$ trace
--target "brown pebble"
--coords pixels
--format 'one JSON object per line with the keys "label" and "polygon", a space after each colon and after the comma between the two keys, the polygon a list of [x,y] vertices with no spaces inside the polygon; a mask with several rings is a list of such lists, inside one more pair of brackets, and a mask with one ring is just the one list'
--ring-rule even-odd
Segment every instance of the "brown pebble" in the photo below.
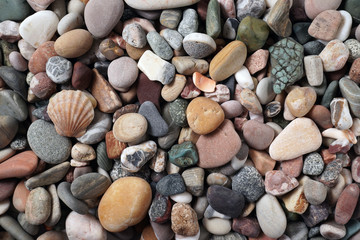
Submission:
{"label": "brown pebble", "polygon": [[314,20],[312,22],[308,30],[309,35],[310,35],[315,38],[327,41],[329,41],[333,40],[336,36],[338,29],[339,28],[342,21],[342,18],[341,13],[335,10],[325,10],[316,16]]}
{"label": "brown pebble", "polygon": [[357,58],[352,64],[352,65],[350,69],[349,75],[350,79],[357,83],[360,83],[360,58]]}
{"label": "brown pebble", "polygon": [[357,184],[353,183],[354,184],[350,184],[344,189],[339,198],[336,205],[334,214],[336,223],[341,224],[345,224],[350,220],[355,209],[359,198],[359,192],[360,192],[359,188]]}
{"label": "brown pebble", "polygon": [[78,90],[84,90],[88,88],[91,83],[93,76],[93,71],[87,66],[81,62],[76,62],[74,65],[73,69],[72,78],[71,82],[73,87]]}
{"label": "brown pebble", "polygon": [[28,66],[30,72],[34,74],[36,74],[40,72],[45,72],[46,70],[46,64],[49,58],[58,55],[55,50],[54,47],[54,41],[47,41],[40,45],[32,55],[29,61]]}
{"label": "brown pebble", "polygon": [[184,236],[193,236],[197,234],[199,230],[199,224],[197,219],[197,215],[194,209],[193,210],[189,204],[181,203],[175,203],[172,208],[171,215],[171,227],[175,234],[181,235]]}
{"label": "brown pebble", "polygon": [[306,116],[313,120],[314,122],[322,128],[325,129],[332,128],[333,126],[331,122],[331,113],[329,109],[321,105],[314,105],[310,111],[308,112]]}

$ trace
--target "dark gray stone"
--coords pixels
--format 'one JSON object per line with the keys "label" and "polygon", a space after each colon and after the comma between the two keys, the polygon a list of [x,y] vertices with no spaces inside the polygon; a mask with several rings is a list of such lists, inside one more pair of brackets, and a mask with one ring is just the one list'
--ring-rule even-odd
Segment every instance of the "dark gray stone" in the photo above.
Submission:
{"label": "dark gray stone", "polygon": [[148,212],[151,221],[158,223],[164,223],[169,220],[171,212],[171,204],[170,200],[168,196],[160,195],[162,194],[157,193],[154,198]]}
{"label": "dark gray stone", "polygon": [[35,225],[31,224],[26,220],[25,213],[19,213],[17,217],[17,219],[19,223],[24,230],[31,235],[35,235],[38,234],[39,230],[39,225]]}
{"label": "dark gray stone", "polygon": [[164,177],[158,182],[156,186],[156,190],[161,194],[167,196],[178,194],[185,192],[186,188],[185,189],[185,184],[183,179],[179,173],[174,173],[176,174],[170,174]]}
{"label": "dark gray stone", "polygon": [[308,229],[304,222],[291,222],[287,224],[287,227],[285,233],[291,240],[307,240],[308,233]]}
{"label": "dark gray stone", "polygon": [[78,213],[83,215],[88,213],[88,207],[86,203],[78,199],[73,196],[70,189],[71,185],[70,183],[66,182],[62,182],[58,185],[57,189],[58,195],[62,202],[72,210]]}
{"label": "dark gray stone", "polygon": [[105,141],[103,141],[99,143],[96,149],[97,164],[103,169],[106,171],[110,171],[111,170],[113,165],[113,161],[108,158],[106,150],[106,145]]}
{"label": "dark gray stone", "polygon": [[170,60],[173,56],[173,51],[169,44],[168,43],[160,34],[155,31],[150,31],[146,36],[146,38],[151,48],[154,52],[157,55],[162,58],[166,60]]}
{"label": "dark gray stone", "polygon": [[232,189],[236,192],[243,194],[247,201],[251,202],[255,202],[256,201],[265,193],[265,188],[264,181],[262,177],[255,167],[247,166],[245,166],[235,175],[232,178]]}
{"label": "dark gray stone", "polygon": [[342,162],[340,159],[336,159],[326,165],[325,169],[322,174],[318,177],[318,181],[322,182],[325,185],[329,187],[334,187],[336,184],[339,176],[342,170]]}
{"label": "dark gray stone", "polygon": [[320,235],[320,226],[316,226],[311,228],[310,228],[308,233],[308,237],[310,238]]}
{"label": "dark gray stone", "polygon": [[319,55],[321,52],[325,47],[325,45],[318,41],[310,41],[303,45],[306,55]]}
{"label": "dark gray stone", "polygon": [[56,164],[61,163],[68,159],[70,155],[72,144],[69,138],[59,135],[56,131],[54,125],[50,123],[43,120],[37,120],[31,124],[28,130],[27,136],[28,142],[31,148],[38,157],[44,161],[50,164]]}
{"label": "dark gray stone", "polygon": [[16,71],[13,67],[5,66],[1,66],[0,69],[0,76],[8,86],[12,89],[17,93],[25,100],[27,99],[28,91],[28,87],[26,83],[26,74]]}
{"label": "dark gray stone", "polygon": [[147,101],[140,105],[139,111],[138,113],[142,115],[147,119],[148,123],[148,133],[152,136],[157,137],[161,137],[167,134],[168,132],[168,126],[164,119],[161,116],[158,111],[156,107],[152,102],[148,101]]}
{"label": "dark gray stone", "polygon": [[26,120],[28,116],[28,112],[26,103],[21,97],[18,93],[14,92],[15,91],[5,89],[0,91],[0,111],[1,115],[7,115],[12,117],[16,119],[21,122]]}
{"label": "dark gray stone", "polygon": [[319,205],[311,205],[311,203],[305,212],[305,213],[301,215],[307,227],[313,227],[321,222],[326,220],[328,217],[330,213],[329,211],[330,211],[329,205],[325,202]]}
{"label": "dark gray stone", "polygon": [[187,127],[188,125],[186,115],[186,111],[188,104],[189,104],[187,100],[179,98],[174,101],[170,103],[169,110],[170,115],[175,124],[181,127]]}
{"label": "dark gray stone", "polygon": [[105,176],[101,174],[97,173],[88,173],[78,177],[72,182],[71,187],[71,192],[73,196],[79,199],[91,199],[96,198],[104,194],[111,184],[111,181]]}
{"label": "dark gray stone", "polygon": [[323,96],[321,101],[321,105],[322,105],[327,108],[330,108],[330,104],[333,98],[337,96],[338,94],[339,86],[339,82],[337,81],[331,81],[327,87],[325,92]]}
{"label": "dark gray stone", "polygon": [[300,23],[295,23],[293,26],[293,33],[295,34],[296,38],[300,44],[304,44],[309,41],[312,37],[308,34],[308,29],[311,24],[310,22],[298,22]]}
{"label": "dark gray stone", "polygon": [[245,200],[243,195],[242,194],[225,187],[218,185],[213,185],[208,188],[207,193],[207,197],[209,204],[212,208],[218,212],[234,218],[238,217],[242,212],[245,204]]}

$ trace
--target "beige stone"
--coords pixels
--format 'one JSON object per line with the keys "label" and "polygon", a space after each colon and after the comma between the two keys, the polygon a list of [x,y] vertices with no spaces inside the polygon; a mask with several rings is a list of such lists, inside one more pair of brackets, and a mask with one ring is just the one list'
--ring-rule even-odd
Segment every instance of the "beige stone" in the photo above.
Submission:
{"label": "beige stone", "polygon": [[168,102],[171,102],[175,100],[181,93],[186,84],[186,78],[184,75],[176,74],[174,80],[169,84],[168,85],[164,85],[161,91],[161,95],[164,100]]}
{"label": "beige stone", "polygon": [[316,101],[317,96],[316,93],[314,89],[310,87],[298,87],[290,91],[285,101],[285,103],[294,117],[302,117],[306,115],[311,109],[314,105]]}
{"label": "beige stone", "polygon": [[148,125],[147,120],[141,114],[135,113],[126,113],[118,118],[115,122],[113,128],[113,133],[116,139],[122,142],[134,142],[142,138],[146,133]]}
{"label": "beige stone", "polygon": [[309,177],[305,176],[299,180],[299,184],[298,187],[289,193],[283,196],[282,199],[284,203],[287,210],[294,213],[303,214],[306,210],[309,204],[306,199],[304,192],[304,185],[303,187],[304,181]]}

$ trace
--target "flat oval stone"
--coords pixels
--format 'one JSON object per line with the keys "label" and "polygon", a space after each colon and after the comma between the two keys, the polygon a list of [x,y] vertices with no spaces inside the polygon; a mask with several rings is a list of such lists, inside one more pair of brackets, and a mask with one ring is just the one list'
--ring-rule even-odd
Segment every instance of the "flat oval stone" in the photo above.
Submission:
{"label": "flat oval stone", "polygon": [[298,186],[299,184],[296,178],[287,176],[283,171],[278,170],[274,170],[272,171],[268,171],[265,175],[265,183],[264,181],[265,187],[265,191],[270,194],[274,196],[279,196],[285,194],[289,192]]}
{"label": "flat oval stone", "polygon": [[338,224],[334,221],[328,221],[320,225],[320,232],[323,237],[327,239],[343,239],[344,236],[345,238],[346,233],[346,229],[344,225],[342,224]]}
{"label": "flat oval stone", "polygon": [[204,97],[198,97],[190,102],[186,110],[186,115],[188,123],[191,129],[195,132],[199,134],[206,134],[210,133],[216,129],[224,120],[224,113],[222,109],[219,104],[214,101]]}
{"label": "flat oval stone", "polygon": [[74,29],[61,35],[55,42],[54,46],[56,53],[60,56],[67,58],[74,58],[79,57],[83,55],[88,51],[89,51],[92,45],[93,41],[91,34],[87,31],[83,29]]}
{"label": "flat oval stone", "polygon": [[46,73],[50,79],[54,82],[58,84],[62,84],[65,83],[70,80],[70,79],[72,75],[72,69],[73,71],[72,63],[68,60],[62,57],[58,56],[54,56],[54,57],[49,58],[46,64]]}
{"label": "flat oval stone", "polygon": [[27,62],[21,54],[22,53],[16,52],[18,51],[14,51],[9,54],[9,60],[14,69],[18,71],[26,71],[28,68],[28,66]]}
{"label": "flat oval stone", "polygon": [[98,197],[102,195],[108,188],[111,184],[110,180],[106,177],[101,174],[97,173],[88,173],[78,177],[72,182],[71,187],[71,191],[74,197],[78,198],[79,199],[90,199]]}
{"label": "flat oval stone", "polygon": [[49,216],[50,216],[51,210],[51,198],[50,194],[43,188],[39,187],[31,191],[26,202],[25,215],[27,222],[34,225],[39,225],[45,223]]}
{"label": "flat oval stone", "polygon": [[218,37],[221,31],[221,26],[220,7],[220,3],[216,0],[210,0],[208,4],[208,7],[206,15],[206,34],[215,39]]}
{"label": "flat oval stone", "polygon": [[330,41],[321,52],[319,55],[323,63],[324,71],[325,72],[332,72],[337,71],[343,68],[345,65],[349,57],[349,51],[345,44],[341,41],[336,39],[331,41]]}
{"label": "flat oval stone", "polygon": [[141,25],[135,22],[133,23],[127,24],[124,28],[122,32],[123,39],[125,40],[127,44],[131,45],[133,47],[138,48],[140,49],[145,47],[147,43],[146,36],[146,34],[144,30]]}
{"label": "flat oval stone", "polygon": [[39,226],[37,225],[30,224],[26,219],[26,217],[24,213],[19,213],[17,217],[17,219],[19,223],[25,231],[32,235],[37,235],[39,231]]}
{"label": "flat oval stone", "polygon": [[323,184],[320,182],[313,180],[309,178],[304,183],[304,192],[306,200],[311,204],[316,205],[318,205],[324,202],[326,198],[327,194],[327,187]]}
{"label": "flat oval stone", "polygon": [[178,74],[176,74],[174,80],[169,84],[168,85],[164,85],[161,90],[161,96],[165,101],[170,102],[174,101],[181,93],[186,84],[186,80],[185,76]]}
{"label": "flat oval stone", "polygon": [[107,239],[107,234],[105,230],[101,225],[98,219],[92,215],[88,214],[82,215],[72,211],[67,217],[65,223],[67,237],[70,239],[79,239],[83,238],[90,239]]}
{"label": "flat oval stone", "polygon": [[157,55],[163,59],[168,60],[170,60],[173,56],[173,52],[170,46],[166,40],[158,33],[155,31],[150,31],[146,36],[147,41],[154,52]]}
{"label": "flat oval stone", "polygon": [[54,12],[47,10],[43,10],[45,11],[40,11],[33,14],[28,17],[21,23],[19,28],[19,32],[21,36],[26,42],[30,43],[33,47],[37,48],[45,42],[50,40],[53,36],[56,31],[59,20],[57,16]]}
{"label": "flat oval stone", "polygon": [[236,132],[232,123],[230,120],[225,120],[216,130],[209,134],[201,135],[196,143],[196,147],[199,155],[199,159],[198,166],[204,168],[209,168],[218,167],[223,165],[229,162],[239,151],[241,147],[241,141],[239,136]]}
{"label": "flat oval stone", "polygon": [[242,42],[237,40],[231,42],[227,45],[218,53],[215,56],[210,63],[209,73],[211,78],[216,81],[220,81],[224,80],[239,70],[243,65],[246,59],[247,53],[246,45]]}
{"label": "flat oval stone", "polygon": [[12,199],[12,204],[14,205],[15,209],[19,211],[20,212],[25,212],[25,208],[27,199],[30,192],[25,186],[24,181],[20,181],[17,185],[13,194]]}
{"label": "flat oval stone", "polygon": [[88,213],[88,205],[84,202],[74,197],[71,192],[70,187],[71,189],[71,184],[67,182],[62,182],[58,185],[57,189],[58,195],[64,204],[72,210],[78,213],[83,215]]}
{"label": "flat oval stone", "polygon": [[226,219],[216,218],[207,219],[209,218],[203,218],[202,222],[205,229],[210,233],[216,235],[224,235],[228,234],[231,230],[231,224],[230,220]]}
{"label": "flat oval stone", "polygon": [[70,167],[70,163],[68,162],[64,162],[60,164],[59,164],[44,171],[28,179],[25,184],[26,187],[31,190],[37,187],[40,187],[51,184],[56,183],[62,179],[66,174],[68,171]]}
{"label": "flat oval stone", "polygon": [[198,0],[181,0],[174,2],[169,2],[165,0],[160,0],[155,3],[149,0],[125,0],[126,3],[131,7],[140,10],[157,10],[166,9],[177,8],[191,5],[196,3],[200,1]]}
{"label": "flat oval stone", "polygon": [[214,40],[209,35],[201,33],[191,33],[185,37],[183,41],[183,45],[184,49],[189,56],[196,58],[204,58],[208,56],[213,53],[216,49],[216,44]]}
{"label": "flat oval stone", "polygon": [[195,211],[189,204],[181,203],[175,203],[172,208],[171,215],[171,228],[174,232],[176,234],[186,236],[192,236],[196,235],[199,231],[199,224],[197,218],[196,212]]}
{"label": "flat oval stone", "polygon": [[311,109],[315,103],[317,97],[316,93],[314,89],[310,87],[301,87],[299,88],[295,88],[291,91],[289,93],[285,101],[292,115],[296,117],[302,117],[306,115]]}
{"label": "flat oval stone", "polygon": [[330,41],[334,39],[335,39],[338,29],[339,28],[342,21],[342,18],[340,12],[333,10],[325,10],[317,15],[311,24],[308,30],[308,32],[311,36],[321,40]]}
{"label": "flat oval stone", "polygon": [[244,124],[242,129],[243,131],[243,135],[245,140],[249,146],[257,150],[264,150],[270,145],[274,138],[275,134],[273,129],[269,126],[261,123],[256,120],[249,120]]}
{"label": "flat oval stone", "polygon": [[244,207],[245,201],[244,196],[240,193],[234,191],[228,188],[221,186],[217,185],[213,185],[208,188],[207,193],[207,198],[210,206],[215,210],[221,213],[231,217],[234,218],[239,216],[242,212]]}
{"label": "flat oval stone", "polygon": [[359,198],[359,192],[360,192],[359,188],[357,184],[353,183],[354,184],[349,184],[343,191],[340,196],[337,202],[335,209],[335,221],[337,224],[341,224],[343,225],[347,223],[351,218],[355,209],[357,202]]}
{"label": "flat oval stone", "polygon": [[256,204],[256,212],[259,224],[262,231],[268,236],[272,238],[279,238],[285,231],[287,224],[286,218],[285,214],[280,205],[277,199],[273,196],[269,194],[265,194]]}
{"label": "flat oval stone", "polygon": [[51,197],[51,213],[49,217],[45,223],[48,226],[54,226],[58,223],[60,219],[62,214],[61,211],[61,207],[60,202],[55,184],[51,184],[47,189]]}
{"label": "flat oval stone", "polygon": [[150,206],[152,197],[150,185],[144,180],[138,177],[125,177],[119,179],[112,183],[101,199],[98,209],[98,214],[101,225],[108,231],[113,232],[119,232],[125,230],[125,229],[138,223],[145,217]]}
{"label": "flat oval stone", "polygon": [[54,125],[43,120],[37,120],[30,125],[27,136],[28,142],[31,148],[38,157],[44,161],[50,164],[57,164],[65,161],[70,155],[72,145],[70,140],[66,137],[60,136],[56,131]]}
{"label": "flat oval stone", "polygon": [[175,57],[172,59],[172,63],[175,67],[177,72],[184,75],[191,75],[196,72],[198,72],[202,74],[205,74],[208,70],[209,66],[208,62],[202,59],[196,59],[189,56],[177,56],[179,57]]}
{"label": "flat oval stone", "polygon": [[143,115],[136,113],[126,113],[118,118],[115,122],[113,128],[114,135],[116,139],[122,142],[134,142],[139,139],[145,135],[148,127],[148,123],[146,119]]}
{"label": "flat oval stone", "polygon": [[136,62],[132,59],[128,57],[121,57],[112,61],[110,64],[108,68],[108,76],[110,84],[117,90],[123,92],[123,91],[127,91],[130,86],[135,82],[138,76],[138,70]]}
{"label": "flat oval stone", "polygon": [[[279,161],[288,160],[292,159],[304,154],[317,150],[321,145],[322,141],[322,137],[319,130],[316,125],[311,119],[305,118],[297,118],[284,128],[284,129],[274,140],[271,144],[269,148],[269,152],[271,157],[275,160]],[[302,148],[297,148],[298,144],[301,144]],[[297,135],[296,139],[292,138]]]}
{"label": "flat oval stone", "polygon": [[69,12],[69,13],[62,17],[59,22],[57,28],[59,35],[61,35],[71,30],[79,28],[83,26],[84,25],[84,21],[82,15],[78,13],[74,12]]}
{"label": "flat oval stone", "polygon": [[13,177],[21,178],[29,175],[34,172],[38,164],[38,158],[33,151],[26,151],[18,154],[1,163],[0,166],[0,179],[12,178]]}
{"label": "flat oval stone", "polygon": [[89,3],[91,4],[86,4],[84,12],[84,18],[86,26],[90,33],[97,38],[102,38],[108,35],[111,31],[116,25],[119,21],[123,14],[124,10],[124,2],[121,0],[105,0],[103,1],[99,0],[95,0]]}
{"label": "flat oval stone", "polygon": [[147,101],[142,104],[141,105],[138,112],[145,117],[148,122],[148,133],[153,136],[158,137],[164,136],[168,131],[168,126],[164,119],[161,116],[156,107],[152,102],[148,101]]}

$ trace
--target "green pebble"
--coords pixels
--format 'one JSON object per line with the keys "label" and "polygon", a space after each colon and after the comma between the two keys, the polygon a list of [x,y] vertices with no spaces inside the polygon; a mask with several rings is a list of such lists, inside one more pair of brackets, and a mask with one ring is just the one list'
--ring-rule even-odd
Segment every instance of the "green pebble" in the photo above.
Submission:
{"label": "green pebble", "polygon": [[183,99],[176,99],[176,100],[170,103],[169,106],[169,112],[172,119],[177,126],[183,127],[187,127],[188,125],[186,117],[186,110],[189,102]]}
{"label": "green pebble", "polygon": [[206,31],[207,35],[208,35],[215,39],[218,37],[221,31],[221,24],[220,9],[220,5],[218,1],[216,0],[210,0],[209,4],[208,5],[206,20]]}
{"label": "green pebble", "polygon": [[198,160],[198,155],[197,150],[195,146],[192,142],[188,141],[178,144],[174,145],[168,153],[169,161],[179,167],[188,167],[197,164]]}
{"label": "green pebble", "polygon": [[27,2],[26,0],[1,0],[0,3],[0,22],[3,21],[7,20],[20,21],[24,20],[27,16],[29,16],[32,11],[31,7],[30,6]]}
{"label": "green pebble", "polygon": [[268,37],[269,33],[269,28],[266,22],[260,19],[255,18],[250,16],[246,16],[241,22],[238,28],[236,39],[237,40],[243,41],[246,45],[249,52],[253,52],[263,47]]}

